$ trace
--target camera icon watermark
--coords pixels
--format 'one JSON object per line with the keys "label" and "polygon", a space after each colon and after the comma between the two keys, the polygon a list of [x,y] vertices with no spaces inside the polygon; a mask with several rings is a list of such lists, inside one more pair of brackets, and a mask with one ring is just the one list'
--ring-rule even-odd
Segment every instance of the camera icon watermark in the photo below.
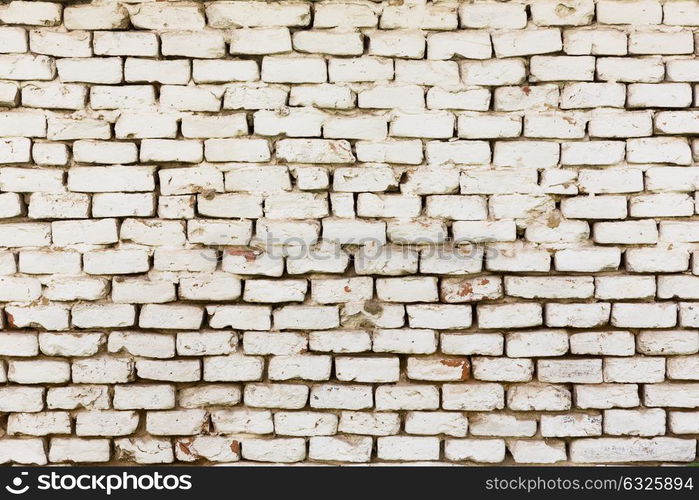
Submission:
{"label": "camera icon watermark", "polygon": [[9,493],[16,495],[20,495],[25,493],[30,489],[29,485],[23,485],[23,480],[24,476],[28,476],[28,472],[21,472],[20,476],[18,476],[12,479],[12,485],[6,485],[5,488]]}

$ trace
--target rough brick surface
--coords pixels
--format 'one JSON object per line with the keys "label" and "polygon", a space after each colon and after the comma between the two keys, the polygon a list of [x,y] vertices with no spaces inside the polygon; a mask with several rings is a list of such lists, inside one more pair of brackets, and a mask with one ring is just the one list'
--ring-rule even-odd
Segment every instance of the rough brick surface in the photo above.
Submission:
{"label": "rough brick surface", "polygon": [[699,431],[699,136],[697,35],[699,10],[691,0],[255,0],[218,1],[70,0],[34,2],[3,0],[0,11],[0,464],[86,463],[150,464],[248,462],[526,464],[686,463],[696,460]]}

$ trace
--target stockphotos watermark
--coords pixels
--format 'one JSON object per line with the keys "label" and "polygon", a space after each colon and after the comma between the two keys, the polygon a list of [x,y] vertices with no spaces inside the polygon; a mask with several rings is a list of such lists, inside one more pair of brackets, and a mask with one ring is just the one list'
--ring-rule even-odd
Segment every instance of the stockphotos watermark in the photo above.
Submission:
{"label": "stockphotos watermark", "polygon": [[[158,491],[162,492],[171,491],[184,491],[192,489],[192,476],[188,474],[181,474],[173,473],[163,474],[159,472],[139,473],[122,472],[109,474],[68,472],[61,471],[60,473],[53,471],[46,474],[40,474],[30,479],[29,472],[21,472],[12,479],[5,487],[5,491],[17,496],[38,491],[54,492],[69,491],[85,491],[101,493],[108,495],[118,492]],[[30,481],[34,479],[34,484]]]}
{"label": "stockphotos watermark", "polygon": [[406,242],[396,241],[388,244],[383,240],[375,238],[358,238],[341,242],[324,240],[320,241],[310,240],[294,236],[283,239],[268,235],[264,238],[255,238],[246,245],[218,245],[201,250],[200,256],[205,260],[214,261],[225,259],[226,255],[239,256],[251,261],[262,255],[274,259],[288,258],[293,259],[307,259],[315,261],[333,260],[351,255],[355,261],[367,260],[372,261],[377,259],[388,260],[392,258],[418,256],[423,259],[435,258],[442,259],[458,258],[475,260],[492,259],[501,256],[512,256],[524,248],[524,244],[519,240],[507,245],[487,244],[480,242],[462,240],[426,238],[411,238]]}

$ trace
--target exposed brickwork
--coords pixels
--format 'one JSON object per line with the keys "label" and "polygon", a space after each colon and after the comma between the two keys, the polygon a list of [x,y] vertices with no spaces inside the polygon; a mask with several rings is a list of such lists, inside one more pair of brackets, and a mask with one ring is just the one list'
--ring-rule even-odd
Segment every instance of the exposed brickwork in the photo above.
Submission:
{"label": "exposed brickwork", "polygon": [[697,107],[699,3],[693,0],[365,1],[193,1],[95,0],[88,2],[3,1],[0,5],[0,210],[0,463],[348,462],[551,463],[680,463],[696,461],[699,430],[699,233],[696,196],[699,185],[699,114]]}

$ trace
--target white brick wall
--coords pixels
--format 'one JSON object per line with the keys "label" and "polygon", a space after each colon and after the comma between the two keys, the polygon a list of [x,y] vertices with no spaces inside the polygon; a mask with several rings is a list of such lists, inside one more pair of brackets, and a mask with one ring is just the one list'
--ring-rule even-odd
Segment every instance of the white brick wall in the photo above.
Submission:
{"label": "white brick wall", "polygon": [[699,9],[684,0],[326,1],[9,1],[0,4],[0,337],[0,464],[95,463],[161,464],[235,462],[534,464],[684,463],[696,461],[699,417],[699,178],[697,33]]}

